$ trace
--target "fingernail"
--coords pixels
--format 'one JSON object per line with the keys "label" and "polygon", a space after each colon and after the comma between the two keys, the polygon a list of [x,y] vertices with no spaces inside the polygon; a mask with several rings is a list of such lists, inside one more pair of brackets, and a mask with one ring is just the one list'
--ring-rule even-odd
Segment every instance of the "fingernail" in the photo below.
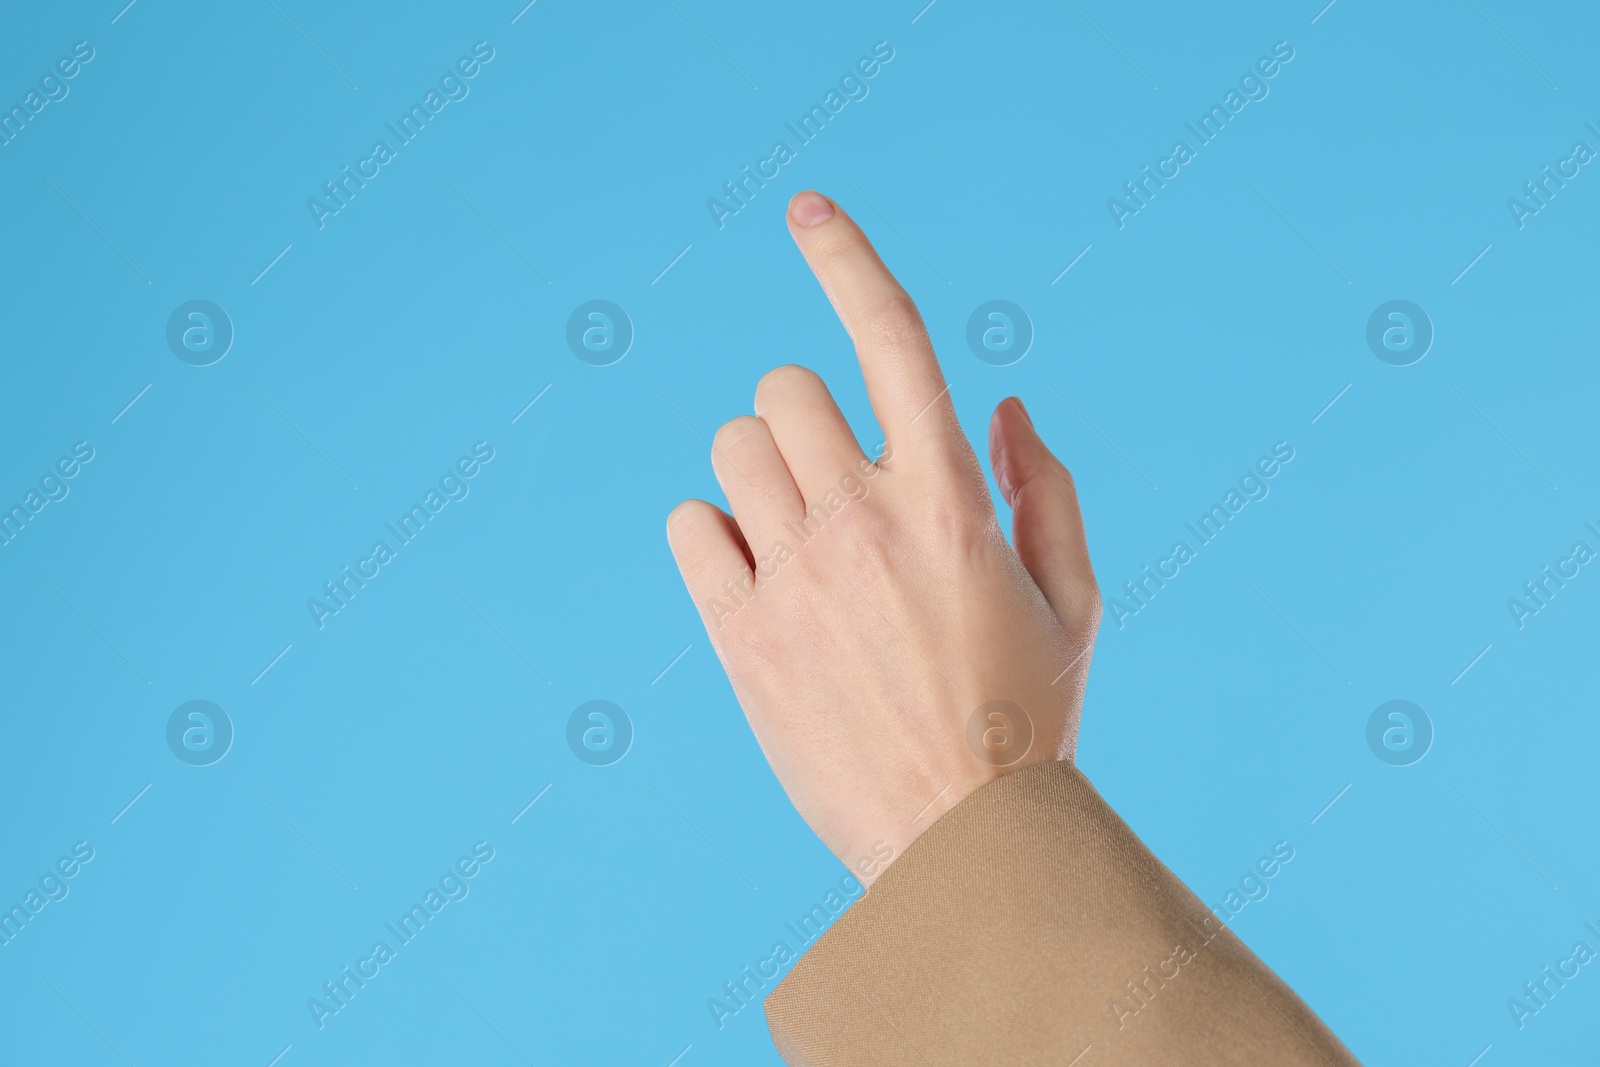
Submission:
{"label": "fingernail", "polygon": [[1034,425],[1030,415],[1027,410],[1020,397],[1012,397],[1013,401],[1028,423],[1031,428]]}
{"label": "fingernail", "polygon": [[794,197],[790,206],[790,214],[796,224],[802,227],[812,227],[832,217],[834,213],[834,208],[831,202],[820,194],[813,191],[804,191]]}

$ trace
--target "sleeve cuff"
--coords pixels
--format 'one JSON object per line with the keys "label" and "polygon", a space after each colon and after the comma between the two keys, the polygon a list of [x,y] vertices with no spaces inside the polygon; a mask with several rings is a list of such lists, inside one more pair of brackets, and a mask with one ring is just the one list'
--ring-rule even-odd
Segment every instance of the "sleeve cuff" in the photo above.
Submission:
{"label": "sleeve cuff", "polygon": [[792,1067],[877,1067],[1053,1063],[1098,1067],[1114,1063],[1247,1063],[1345,1065],[1357,1062],[1301,1000],[1252,954],[1139,840],[1071,763],[1033,765],[985,785],[925,831],[799,961],[764,1003],[774,1045]]}

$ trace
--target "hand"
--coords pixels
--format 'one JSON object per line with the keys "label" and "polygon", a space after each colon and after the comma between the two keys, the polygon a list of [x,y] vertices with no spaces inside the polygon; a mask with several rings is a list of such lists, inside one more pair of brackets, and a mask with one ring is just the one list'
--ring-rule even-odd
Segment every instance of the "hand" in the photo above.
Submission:
{"label": "hand", "polygon": [[997,483],[1013,511],[1014,551],[1000,529],[982,471],[960,425],[921,317],[855,223],[819,193],[802,192],[789,204],[789,228],[852,340],[887,448],[875,464],[865,456],[821,378],[798,365],[777,368],[760,379],[751,416],[735,417],[714,436],[712,463],[733,515],[701,500],[685,501],[668,518],[668,535],[676,560],[758,742],[798,811],[829,848],[867,884],[944,812],[988,781],[1030,763],[1073,758],[1086,675],[1101,608],[1071,475],[1041,441],[1019,399],[1002,401],[991,420],[989,448]]}

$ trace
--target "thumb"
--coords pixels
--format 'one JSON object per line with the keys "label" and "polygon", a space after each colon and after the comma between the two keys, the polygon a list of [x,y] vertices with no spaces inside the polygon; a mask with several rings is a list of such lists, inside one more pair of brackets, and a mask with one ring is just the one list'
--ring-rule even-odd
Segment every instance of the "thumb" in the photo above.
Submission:
{"label": "thumb", "polygon": [[1016,552],[1062,623],[1074,632],[1092,631],[1098,626],[1101,604],[1097,584],[1089,561],[1085,533],[1074,483],[1068,469],[1053,455],[1038,434],[1019,398],[1004,399],[992,416],[989,443],[991,461],[997,483],[1013,514],[1013,542]]}

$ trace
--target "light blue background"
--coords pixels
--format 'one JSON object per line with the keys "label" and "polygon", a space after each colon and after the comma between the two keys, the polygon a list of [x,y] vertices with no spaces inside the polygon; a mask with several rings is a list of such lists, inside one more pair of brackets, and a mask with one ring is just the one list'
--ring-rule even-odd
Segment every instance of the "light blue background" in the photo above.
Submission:
{"label": "light blue background", "polygon": [[[1109,599],[1282,439],[1295,460],[1125,629],[1104,621],[1085,706],[1080,764],[1159,856],[1213,904],[1278,839],[1297,855],[1233,926],[1369,1064],[1589,1063],[1600,1035],[1600,968],[1588,967],[1519,1032],[1505,1003],[1600,921],[1600,859],[1593,846],[1599,567],[1587,567],[1520,631],[1505,603],[1598,524],[1595,331],[1600,172],[1589,166],[1519,232],[1505,202],[1600,122],[1594,9],[1577,3],[1241,3],[1224,12],[1185,4],[709,3],[387,5],[112,3],[12,9],[0,28],[0,98],[10,107],[79,39],[97,55],[0,155],[5,224],[0,498],[9,508],[79,439],[97,455],[0,556],[5,692],[0,903],[10,904],[79,839],[97,855],[0,955],[0,1061],[11,1064],[626,1063],[778,1063],[757,1008],[716,1027],[706,1004],[844,873],[795,814],[760,755],[670,560],[662,520],[686,496],[718,499],[705,436],[748,407],[759,374],[791,360],[820,370],[867,441],[877,439],[852,352],[782,225],[787,197],[814,185],[856,214],[923,308],[968,432],[981,440],[994,403],[1015,392],[1078,478],[1096,571]],[[470,490],[320,632],[304,605],[480,439],[497,450]],[[305,1004],[480,839],[496,856],[428,929],[319,1032]],[[320,232],[304,203],[482,39],[496,58]],[[896,56],[792,164],[719,232],[705,204],[882,39]],[[1295,59],[1122,231],[1105,204],[1282,39]],[[1038,334],[1024,361],[995,369],[965,349],[967,314],[994,297],[1024,306]],[[566,349],[566,316],[593,297],[626,307],[638,334],[624,361],[596,369]],[[593,769],[566,749],[566,716],[593,697],[620,703],[638,733],[623,761]],[[1395,369],[1366,348],[1368,313],[1395,297],[1427,308],[1438,336],[1424,361]],[[225,360],[196,369],[165,347],[167,315],[197,297],[226,307],[238,335]],[[1426,759],[1395,769],[1366,748],[1367,715],[1396,697],[1425,707],[1438,734]],[[165,746],[167,716],[191,698],[225,707],[238,735],[221,763],[186,767]]]}

